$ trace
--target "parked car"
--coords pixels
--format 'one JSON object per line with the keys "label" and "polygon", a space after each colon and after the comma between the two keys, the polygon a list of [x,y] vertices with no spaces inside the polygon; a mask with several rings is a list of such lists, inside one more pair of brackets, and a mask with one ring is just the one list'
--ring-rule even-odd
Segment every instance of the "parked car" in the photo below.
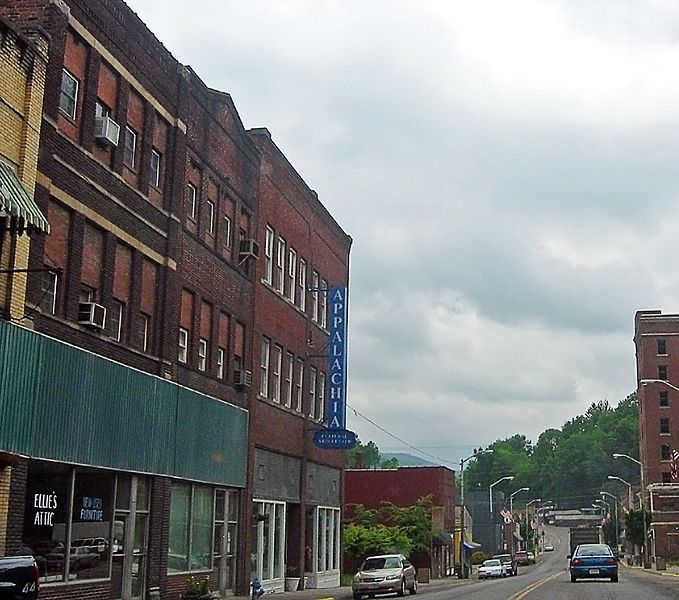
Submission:
{"label": "parked car", "polygon": [[502,561],[506,568],[507,574],[513,576],[517,575],[518,569],[516,559],[509,554],[498,554],[493,557],[494,559],[498,559]]}
{"label": "parked car", "polygon": [[367,595],[372,596],[376,594],[394,592],[399,596],[404,596],[407,589],[410,594],[416,594],[418,585],[415,569],[405,556],[398,554],[372,556],[366,558],[352,580],[352,590],[354,600],[358,600]]}
{"label": "parked car", "polygon": [[569,567],[571,582],[575,582],[580,578],[609,578],[613,582],[618,582],[618,563],[610,547],[604,544],[582,544],[577,546],[572,556],[568,554],[569,562]]}
{"label": "parked car", "polygon": [[500,559],[494,558],[496,559],[489,559],[483,562],[478,571],[478,579],[484,579],[506,577],[507,575],[507,567]]}
{"label": "parked car", "polygon": [[0,600],[34,600],[38,598],[39,582],[38,566],[33,556],[27,556],[4,557],[0,557]]}
{"label": "parked car", "polygon": [[554,551],[554,546],[552,545],[545,545],[544,547],[544,551],[546,552],[550,552]]}
{"label": "parked car", "polygon": [[533,552],[529,552],[528,551],[527,556],[528,554],[529,564],[534,564],[536,563],[536,559],[534,554]]}
{"label": "parked car", "polygon": [[526,566],[530,565],[530,559],[526,551],[517,551],[514,556],[517,565]]}

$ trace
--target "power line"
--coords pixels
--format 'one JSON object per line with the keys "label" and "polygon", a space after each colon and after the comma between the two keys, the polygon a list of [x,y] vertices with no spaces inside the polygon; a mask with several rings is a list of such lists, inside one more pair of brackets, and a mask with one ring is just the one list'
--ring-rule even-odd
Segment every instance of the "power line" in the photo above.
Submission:
{"label": "power line", "polygon": [[437,461],[454,467],[450,461],[446,460],[428,453],[408,443],[379,425],[369,418],[358,411],[347,403],[347,407],[351,409],[355,415],[360,417],[381,431],[397,441],[403,444],[407,447]]}

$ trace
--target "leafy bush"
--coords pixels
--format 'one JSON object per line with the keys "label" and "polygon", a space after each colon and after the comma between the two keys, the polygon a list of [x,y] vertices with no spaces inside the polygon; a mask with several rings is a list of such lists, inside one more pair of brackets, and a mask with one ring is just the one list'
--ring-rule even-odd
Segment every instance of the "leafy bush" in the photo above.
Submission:
{"label": "leafy bush", "polygon": [[472,554],[471,558],[471,562],[473,565],[477,565],[481,564],[490,557],[490,555],[482,551],[477,551]]}

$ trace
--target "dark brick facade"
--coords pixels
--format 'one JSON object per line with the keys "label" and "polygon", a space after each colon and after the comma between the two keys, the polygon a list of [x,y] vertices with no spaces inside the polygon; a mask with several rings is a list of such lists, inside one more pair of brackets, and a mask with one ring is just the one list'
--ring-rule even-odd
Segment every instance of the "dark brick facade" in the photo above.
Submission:
{"label": "dark brick facade", "polygon": [[[305,551],[306,469],[309,462],[343,471],[343,452],[317,449],[312,442],[313,432],[323,425],[309,393],[311,368],[324,373],[328,327],[311,315],[313,271],[328,285],[347,285],[351,241],[273,142],[267,130],[245,130],[230,95],[208,88],[193,70],[180,64],[121,0],[0,0],[0,14],[19,26],[40,25],[51,37],[35,200],[51,222],[52,237],[36,238],[31,247],[30,267],[58,269],[54,315],[41,305],[45,295],[41,273],[29,276],[26,305],[37,331],[143,371],[158,375],[250,411],[249,480],[240,497],[235,592],[247,594],[250,574],[253,458],[257,447],[300,459],[302,488],[300,510],[291,517],[290,564],[303,564]],[[187,575],[168,575],[169,518],[172,480],[153,476],[147,567],[146,591],[171,600],[180,597]],[[303,403],[299,411],[257,396],[261,338],[266,335],[304,366]],[[274,227],[306,262],[306,310],[296,307],[262,280],[267,226]],[[25,460],[13,471],[7,542],[8,552],[19,546],[26,490]],[[46,598],[110,598],[109,584],[46,585],[40,593]],[[109,325],[102,331],[77,323],[80,303],[86,295],[107,308]],[[95,116],[106,114],[121,127],[116,147],[95,136]],[[78,83],[73,115],[61,105],[63,70]],[[252,240],[260,245],[260,261],[240,255],[240,243]],[[253,372],[253,388],[235,383],[237,372]],[[180,326],[187,330],[186,361],[180,360]],[[120,336],[110,321],[119,309],[121,317]],[[154,181],[154,160],[159,157],[158,182]],[[322,393],[317,375],[316,398]]]}
{"label": "dark brick facade", "polygon": [[639,419],[639,455],[642,465],[642,486],[647,508],[653,507],[653,521],[651,527],[654,535],[650,553],[668,560],[679,558],[679,538],[676,534],[676,524],[679,520],[679,481],[671,476],[671,451],[679,448],[679,391],[676,387],[679,383],[679,314],[664,314],[660,311],[639,311],[635,316],[635,339],[637,374],[637,381],[650,380],[656,381],[638,385]]}

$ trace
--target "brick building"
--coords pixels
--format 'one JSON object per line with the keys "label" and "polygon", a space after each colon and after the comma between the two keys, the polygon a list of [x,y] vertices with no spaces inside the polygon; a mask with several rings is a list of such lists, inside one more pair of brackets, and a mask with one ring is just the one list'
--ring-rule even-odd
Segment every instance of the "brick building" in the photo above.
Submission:
{"label": "brick building", "polygon": [[[305,566],[312,584],[338,580],[338,569],[327,569],[327,523],[337,523],[342,459],[336,453],[312,449],[308,441],[309,423],[318,428],[323,420],[304,411],[273,410],[271,399],[253,400],[252,365],[259,357],[263,331],[294,356],[304,378],[297,382],[304,406],[325,393],[310,377],[314,360],[307,341],[314,339],[320,352],[328,332],[320,325],[324,294],[307,292],[310,309],[264,314],[274,307],[264,294],[264,260],[256,258],[267,242],[265,222],[283,230],[306,257],[310,270],[347,285],[349,240],[284,158],[258,131],[246,132],[229,95],[207,87],[193,70],[179,63],[121,0],[0,0],[0,14],[19,27],[43,27],[50,39],[34,200],[49,220],[51,233],[31,243],[25,303],[21,312],[32,315],[34,332],[0,320],[0,346],[8,350],[1,368],[0,419],[13,425],[0,430],[0,451],[12,467],[0,482],[6,498],[5,527],[0,519],[7,554],[30,551],[39,557],[43,598],[178,599],[191,575],[210,579],[210,588],[226,593],[245,593],[254,574],[278,586],[282,565],[314,556]],[[299,494],[295,499],[260,487],[260,456],[281,457],[298,465]],[[278,513],[260,520],[261,501],[297,501],[277,541],[292,550],[270,556],[278,567],[267,578],[263,533],[278,523]],[[283,192],[264,201],[266,222],[258,213],[260,184]],[[276,169],[277,183],[262,170],[264,155]],[[276,332],[296,320],[304,323],[285,336]],[[289,205],[303,211],[294,220]],[[327,483],[333,493],[318,491]]]}
{"label": "brick building", "polygon": [[[48,40],[43,32],[33,29],[19,31],[6,21],[0,19],[0,37],[3,41],[0,56],[0,125],[2,132],[0,139],[0,316],[28,327],[32,326],[31,315],[24,312],[28,261],[31,235],[49,232],[49,225],[33,199],[37,166],[38,152],[48,46]],[[7,528],[12,472],[16,461],[13,455],[0,451],[0,555],[6,551]]]}
{"label": "brick building", "polygon": [[[456,491],[454,470],[441,466],[418,466],[416,467],[400,467],[396,469],[346,469],[345,474],[345,504],[349,512],[352,505],[360,504],[369,509],[379,508],[383,502],[389,502],[401,507],[414,506],[420,498],[431,495],[433,540],[431,551],[418,556],[413,556],[412,561],[415,566],[429,568],[434,578],[452,574],[456,558],[456,549],[453,545],[453,536],[459,541],[459,530],[455,530],[455,495]],[[471,518],[464,523],[467,533],[466,540],[471,538],[472,523]]]}
{"label": "brick building", "polygon": [[675,559],[679,557],[679,478],[672,478],[671,455],[673,450],[679,450],[679,315],[663,314],[659,311],[638,311],[635,316],[635,337],[639,408],[641,478],[647,507],[652,513],[650,549],[652,557]]}
{"label": "brick building", "polygon": [[[305,573],[309,587],[328,587],[340,585],[340,536],[343,451],[318,449],[312,442],[313,433],[325,423],[328,341],[327,287],[347,285],[351,240],[322,205],[316,193],[308,187],[272,140],[267,129],[254,129],[250,134],[261,154],[259,190],[258,234],[263,256],[257,264],[253,345],[258,367],[253,378],[255,399],[251,405],[250,474],[256,513],[268,516],[269,524],[259,521],[254,575],[265,562],[268,572],[261,573],[273,589],[282,588],[285,564],[293,572]],[[267,560],[263,554],[268,549],[272,556]]]}

